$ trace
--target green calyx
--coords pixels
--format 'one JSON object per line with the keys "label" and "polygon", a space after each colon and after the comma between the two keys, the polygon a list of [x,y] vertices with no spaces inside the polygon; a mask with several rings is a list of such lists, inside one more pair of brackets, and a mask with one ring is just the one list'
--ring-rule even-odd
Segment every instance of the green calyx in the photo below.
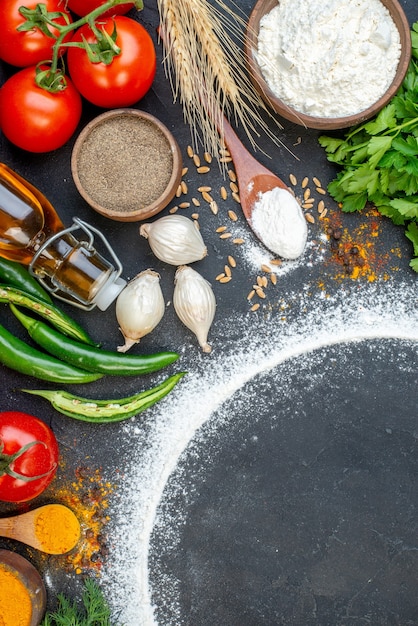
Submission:
{"label": "green calyx", "polygon": [[[26,21],[18,27],[19,31],[28,31],[38,29],[47,36],[55,39],[51,60],[47,59],[38,65],[35,79],[38,86],[43,89],[52,93],[56,93],[66,88],[65,71],[59,67],[61,49],[68,47],[80,47],[86,50],[89,60],[93,63],[101,62],[108,65],[112,62],[113,58],[122,52],[116,44],[116,27],[111,35],[96,27],[96,19],[110,9],[126,2],[126,0],[108,0],[85,16],[73,22],[69,21],[66,13],[56,12],[48,12],[45,4],[39,2],[33,10],[23,7],[18,9]],[[78,29],[85,24],[89,24],[98,39],[98,44],[89,44],[85,42],[66,42],[65,38],[72,32]],[[134,0],[134,7],[138,10],[143,10],[143,0]],[[60,24],[56,20],[63,17],[65,24]],[[52,27],[58,31],[58,36],[53,32]]]}
{"label": "green calyx", "polygon": [[0,477],[7,475],[13,478],[27,482],[31,482],[45,477],[51,474],[55,469],[55,465],[47,472],[43,474],[35,476],[27,476],[15,471],[12,467],[13,463],[29,450],[31,448],[36,445],[41,445],[47,447],[44,442],[36,440],[30,442],[23,446],[15,453],[11,455],[4,453],[4,442],[0,440]]}

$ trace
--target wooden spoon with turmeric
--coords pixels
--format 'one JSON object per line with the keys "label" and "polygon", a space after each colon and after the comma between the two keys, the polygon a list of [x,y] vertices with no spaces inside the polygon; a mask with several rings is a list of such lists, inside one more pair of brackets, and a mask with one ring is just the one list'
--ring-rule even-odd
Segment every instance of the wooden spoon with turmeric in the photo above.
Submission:
{"label": "wooden spoon with turmeric", "polygon": [[45,553],[57,555],[66,553],[73,549],[79,540],[81,532],[79,521],[73,512],[66,506],[59,504],[48,504],[24,513],[0,519],[0,536],[19,541]]}

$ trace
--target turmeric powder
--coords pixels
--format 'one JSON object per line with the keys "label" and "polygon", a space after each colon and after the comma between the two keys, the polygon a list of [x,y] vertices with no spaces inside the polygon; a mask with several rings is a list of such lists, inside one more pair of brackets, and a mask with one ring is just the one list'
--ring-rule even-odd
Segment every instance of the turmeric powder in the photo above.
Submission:
{"label": "turmeric powder", "polygon": [[9,569],[4,564],[0,564],[0,626],[30,626],[32,615],[32,606],[30,593],[16,573]]}
{"label": "turmeric powder", "polygon": [[78,520],[71,510],[64,506],[59,504],[46,508],[40,507],[35,523],[35,533],[37,538],[40,542],[44,551],[50,554],[64,554],[70,551],[76,544],[80,537],[80,525]]}

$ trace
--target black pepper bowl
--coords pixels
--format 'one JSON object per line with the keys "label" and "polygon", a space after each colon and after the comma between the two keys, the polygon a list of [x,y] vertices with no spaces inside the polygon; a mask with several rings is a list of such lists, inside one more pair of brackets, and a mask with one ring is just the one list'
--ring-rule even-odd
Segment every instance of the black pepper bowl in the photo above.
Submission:
{"label": "black pepper bowl", "polygon": [[[38,626],[43,618],[46,608],[46,590],[42,578],[37,570],[27,559],[16,553],[5,549],[0,549],[0,566],[17,578],[27,591],[31,605],[31,616],[29,626]],[[15,611],[16,624],[20,623],[19,614],[19,606],[15,606]],[[0,592],[7,594],[7,588]]]}
{"label": "black pepper bowl", "polygon": [[256,57],[260,22],[264,15],[268,14],[278,4],[278,0],[257,0],[249,18],[245,35],[244,48],[250,77],[256,90],[270,108],[283,118],[307,128],[326,130],[347,128],[361,123],[373,117],[387,104],[396,93],[401,85],[407,71],[411,56],[411,39],[409,23],[403,10],[397,0],[379,0],[387,8],[399,32],[400,37],[401,51],[396,73],[391,84],[384,94],[371,106],[356,114],[339,117],[316,117],[299,112],[284,102],[273,93],[264,78]]}
{"label": "black pepper bowl", "polygon": [[94,210],[104,216],[117,221],[130,222],[148,219],[165,208],[174,196],[182,178],[182,162],[181,151],[175,138],[163,123],[155,117],[145,112],[134,109],[115,109],[99,115],[86,125],[77,138],[73,148],[71,160],[71,169],[74,182],[81,196]]}

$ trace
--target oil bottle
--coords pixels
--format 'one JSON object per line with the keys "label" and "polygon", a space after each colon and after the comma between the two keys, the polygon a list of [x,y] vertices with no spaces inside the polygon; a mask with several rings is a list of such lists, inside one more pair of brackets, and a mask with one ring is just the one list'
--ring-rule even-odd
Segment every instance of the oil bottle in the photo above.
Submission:
{"label": "oil bottle", "polygon": [[[89,310],[95,307],[105,311],[127,283],[120,276],[122,269],[120,262],[102,233],[78,218],[73,218],[73,226],[66,228],[49,201],[40,191],[5,164],[0,163],[0,256],[27,265],[31,273],[51,292],[58,298],[83,309]],[[103,257],[94,246],[94,235],[98,236],[112,257],[112,263]],[[83,236],[80,240],[72,232],[81,229]]]}

